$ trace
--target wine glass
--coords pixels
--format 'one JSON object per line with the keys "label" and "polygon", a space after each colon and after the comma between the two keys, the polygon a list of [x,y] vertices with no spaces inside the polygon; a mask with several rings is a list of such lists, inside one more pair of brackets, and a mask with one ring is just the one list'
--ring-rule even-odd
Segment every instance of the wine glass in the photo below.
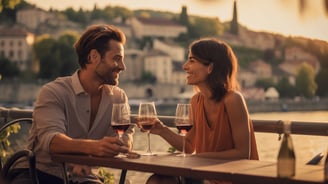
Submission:
{"label": "wine glass", "polygon": [[188,131],[192,128],[193,124],[193,121],[192,108],[190,104],[177,104],[175,122],[176,128],[178,129],[179,133],[183,138],[183,146],[182,153],[177,155],[177,156],[181,156],[185,157],[186,156],[185,149],[185,137]]}
{"label": "wine glass", "polygon": [[[130,108],[128,104],[124,103],[114,103],[112,109],[111,124],[112,128],[116,131],[117,134],[119,139],[123,142],[123,141],[122,137],[124,133],[129,127],[131,125],[130,120]],[[119,157],[124,155],[121,154],[117,155],[119,156]]]}
{"label": "wine glass", "polygon": [[146,153],[141,154],[143,155],[156,155],[152,153],[150,147],[150,131],[153,125],[153,120],[156,118],[157,114],[154,102],[141,102],[139,105],[138,123],[142,128],[144,130],[147,132],[147,136],[148,146]]}

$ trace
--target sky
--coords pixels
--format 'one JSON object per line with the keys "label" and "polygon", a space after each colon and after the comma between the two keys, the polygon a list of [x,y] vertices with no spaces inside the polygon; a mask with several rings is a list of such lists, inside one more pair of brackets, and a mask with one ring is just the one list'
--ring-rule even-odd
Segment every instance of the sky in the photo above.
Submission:
{"label": "sky", "polygon": [[[262,31],[276,33],[286,36],[301,36],[309,38],[323,40],[328,42],[328,8],[325,10],[324,0],[237,0],[238,19],[239,23],[255,31]],[[34,4],[43,9],[47,10],[51,8],[59,10],[63,10],[69,7],[73,7],[76,10],[80,8],[91,10],[95,4],[100,8],[107,6],[123,6],[132,10],[141,9],[149,9],[163,11],[167,11],[180,14],[182,6],[187,6],[187,11],[189,15],[198,15],[202,16],[215,17],[219,18],[222,22],[231,20],[232,18],[233,0],[27,0],[27,2]],[[304,6],[300,6],[302,1]]]}

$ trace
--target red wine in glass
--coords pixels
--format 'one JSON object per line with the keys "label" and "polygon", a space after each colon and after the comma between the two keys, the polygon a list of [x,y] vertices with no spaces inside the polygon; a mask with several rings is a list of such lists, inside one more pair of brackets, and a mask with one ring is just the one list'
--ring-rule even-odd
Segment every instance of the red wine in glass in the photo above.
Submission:
{"label": "red wine in glass", "polygon": [[186,156],[185,149],[185,137],[188,131],[192,128],[193,124],[193,118],[192,109],[190,104],[177,104],[176,114],[175,121],[176,128],[178,129],[179,133],[182,137],[183,138],[182,153],[177,156],[181,156],[185,157]]}
{"label": "red wine in glass", "polygon": [[189,124],[190,125],[176,125],[176,127],[178,130],[180,134],[185,134],[191,129],[193,125]]}

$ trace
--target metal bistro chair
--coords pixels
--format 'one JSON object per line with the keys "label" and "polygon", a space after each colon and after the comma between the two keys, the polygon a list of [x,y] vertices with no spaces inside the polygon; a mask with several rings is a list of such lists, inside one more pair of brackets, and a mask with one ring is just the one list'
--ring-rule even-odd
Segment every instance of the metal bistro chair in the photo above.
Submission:
{"label": "metal bistro chair", "polygon": [[6,181],[10,180],[9,175],[10,170],[20,158],[26,157],[30,164],[29,168],[31,177],[33,179],[34,183],[39,184],[36,172],[35,160],[35,156],[33,151],[26,149],[27,142],[30,128],[32,124],[32,118],[19,118],[21,119],[16,119],[9,122],[0,127],[0,162],[0,166],[1,180]]}

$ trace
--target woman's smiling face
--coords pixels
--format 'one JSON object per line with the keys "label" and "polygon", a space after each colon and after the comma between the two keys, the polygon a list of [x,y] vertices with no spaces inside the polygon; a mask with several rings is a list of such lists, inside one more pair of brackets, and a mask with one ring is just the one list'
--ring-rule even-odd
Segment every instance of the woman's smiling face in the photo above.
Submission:
{"label": "woman's smiling face", "polygon": [[207,77],[210,72],[209,67],[211,66],[205,65],[192,55],[192,53],[189,53],[188,60],[184,63],[183,68],[187,75],[186,78],[186,83],[189,85],[198,85],[206,82]]}

